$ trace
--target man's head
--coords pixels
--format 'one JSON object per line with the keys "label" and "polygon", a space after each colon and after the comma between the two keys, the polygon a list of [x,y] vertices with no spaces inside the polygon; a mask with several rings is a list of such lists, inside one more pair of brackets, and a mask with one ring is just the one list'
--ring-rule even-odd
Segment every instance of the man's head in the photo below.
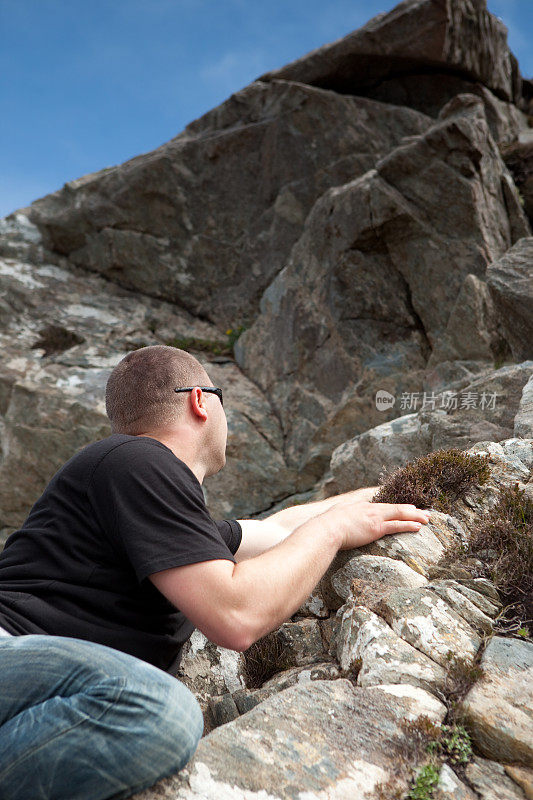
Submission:
{"label": "man's head", "polygon": [[107,382],[106,391],[106,411],[111,423],[112,432],[136,435],[150,435],[166,443],[169,439],[176,443],[175,454],[182,458],[178,450],[188,457],[188,461],[200,462],[206,475],[214,474],[224,466],[227,435],[227,423],[225,414],[217,394],[204,392],[198,387],[191,392],[177,393],[173,390],[178,387],[197,387],[214,385],[204,368],[196,358],[187,352],[178,348],[162,345],[141,348],[128,353],[113,370]]}

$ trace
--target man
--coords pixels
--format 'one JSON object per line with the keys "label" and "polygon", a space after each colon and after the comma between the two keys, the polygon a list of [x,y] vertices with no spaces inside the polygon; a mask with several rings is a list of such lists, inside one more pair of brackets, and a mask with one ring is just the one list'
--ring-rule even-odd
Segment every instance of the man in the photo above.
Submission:
{"label": "man", "polygon": [[106,408],[113,434],[80,450],[55,474],[20,530],[10,536],[0,557],[0,624],[5,635],[0,638],[0,796],[5,800],[90,800],[125,798],[184,766],[192,756],[204,729],[201,710],[193,694],[170,673],[177,667],[183,645],[196,627],[221,647],[241,651],[291,617],[311,593],[339,549],[355,548],[388,534],[418,530],[427,519],[426,513],[409,505],[368,503],[376,487],[286,509],[263,520],[213,520],[206,508],[201,486],[204,478],[220,471],[225,463],[227,422],[220,391],[194,356],[171,346],[153,346],[128,353],[111,373],[106,387]]}

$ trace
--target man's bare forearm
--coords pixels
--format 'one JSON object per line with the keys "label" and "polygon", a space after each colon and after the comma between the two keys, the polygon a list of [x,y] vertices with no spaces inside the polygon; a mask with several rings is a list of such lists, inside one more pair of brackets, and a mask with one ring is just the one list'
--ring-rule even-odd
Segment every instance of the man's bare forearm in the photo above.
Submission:
{"label": "man's bare forearm", "polygon": [[318,516],[300,526],[283,540],[260,555],[236,564],[233,570],[233,591],[239,596],[239,625],[245,649],[252,643],[277,627],[292,616],[309,596],[329,566],[340,546],[339,534],[329,518]]}
{"label": "man's bare forearm", "polygon": [[333,496],[320,501],[314,501],[287,507],[265,518],[270,522],[274,522],[292,532],[299,526],[305,522],[322,513],[340,501],[352,499],[357,500],[370,500],[372,496],[380,487],[376,486],[374,487],[367,487],[354,490],[338,495]]}

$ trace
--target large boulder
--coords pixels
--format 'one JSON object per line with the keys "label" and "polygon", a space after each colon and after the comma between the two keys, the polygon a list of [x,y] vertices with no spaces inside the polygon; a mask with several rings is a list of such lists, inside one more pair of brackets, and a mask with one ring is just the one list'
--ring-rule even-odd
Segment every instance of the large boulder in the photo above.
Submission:
{"label": "large boulder", "polygon": [[519,641],[498,636],[490,640],[479,663],[485,673],[469,692],[461,703],[461,709],[472,732],[474,741],[484,755],[499,761],[516,762],[527,767],[533,767],[533,642]]}
{"label": "large boulder", "polygon": [[260,295],[283,266],[315,200],[328,189],[364,173],[406,137],[425,131],[430,121],[423,113],[284,81],[252,83],[185,128],[181,134],[155,150],[119,165],[67,183],[61,190],[33,203],[26,212],[42,232],[48,249],[68,257],[71,263],[99,273],[126,287],[172,301],[196,315],[216,323],[223,331],[254,320]]}
{"label": "large boulder", "polygon": [[378,15],[361,28],[340,39],[315,50],[281,68],[261,75],[260,80],[284,79],[313,85],[343,93],[368,95],[399,104],[427,108],[429,104],[437,105],[464,90],[467,83],[479,81],[504,100],[518,102],[521,97],[521,81],[516,60],[507,47],[507,30],[503,22],[487,11],[485,0],[404,0],[389,12]]}
{"label": "large boulder", "polygon": [[[313,800],[354,797],[377,798],[377,785],[398,774],[398,748],[403,744],[409,753],[409,742],[401,723],[428,715],[440,722],[444,714],[438,704],[421,689],[415,694],[408,686],[406,692],[386,691],[381,687],[354,687],[349,680],[341,678],[336,680],[321,680],[295,685],[271,696],[247,713],[217,728],[201,740],[194,756],[182,771],[159,781],[150,789],[135,795],[136,800],[150,800],[156,797],[171,800],[253,800],[293,800],[297,797]],[[408,784],[401,772],[397,782],[406,792]]]}
{"label": "large boulder", "polygon": [[[469,275],[483,282],[488,264],[504,254],[516,240],[530,231],[512,181],[489,131],[481,99],[469,94],[449,104],[432,128],[399,146],[362,177],[326,192],[309,214],[301,238],[294,247],[289,261],[261,298],[261,315],[236,343],[236,357],[243,370],[265,390],[280,414],[286,439],[286,458],[309,480],[319,478],[334,446],[382,421],[373,399],[379,388],[396,395],[422,390],[428,358],[447,333],[449,317]],[[488,332],[484,351],[480,342],[475,354],[489,356],[491,336]]]}
{"label": "large boulder", "polygon": [[526,142],[516,141],[502,150],[502,155],[513,177],[515,183],[522,197],[525,211],[531,223],[533,224],[533,139]]}

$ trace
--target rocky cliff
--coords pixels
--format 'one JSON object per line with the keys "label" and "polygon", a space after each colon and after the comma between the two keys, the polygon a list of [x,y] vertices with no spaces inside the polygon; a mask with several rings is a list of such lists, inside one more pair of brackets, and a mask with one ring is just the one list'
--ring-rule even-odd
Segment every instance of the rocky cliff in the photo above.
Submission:
{"label": "rocky cliff", "polygon": [[336,559],[311,599],[275,633],[284,655],[273,675],[254,688],[246,684],[243,655],[214,646],[195,632],[180,675],[194,689],[205,711],[206,734],[186,771],[138,797],[334,800],[406,796],[413,769],[423,760],[415,725],[447,725],[453,692],[448,653],[484,670],[460,700],[474,750],[465,763],[448,756],[433,783],[437,798],[533,797],[533,639],[497,625],[502,603],[494,582],[460,572],[440,574],[437,567],[446,542],[466,539],[503,487],[515,481],[533,495],[533,252],[532,219],[533,90],[508,49],[504,24],[487,12],[484,0],[406,0],[357,31],[259,78],[153,152],[76,180],[0,221],[0,335],[4,355],[0,369],[0,526],[3,538],[20,524],[48,480],[73,451],[109,432],[103,404],[107,374],[129,349],[165,342],[193,351],[225,394],[229,430],[226,468],[203,484],[214,517],[262,517],[288,505],[376,483],[382,471],[447,446],[492,454],[492,487],[448,515],[437,512],[418,534],[392,536]]}

